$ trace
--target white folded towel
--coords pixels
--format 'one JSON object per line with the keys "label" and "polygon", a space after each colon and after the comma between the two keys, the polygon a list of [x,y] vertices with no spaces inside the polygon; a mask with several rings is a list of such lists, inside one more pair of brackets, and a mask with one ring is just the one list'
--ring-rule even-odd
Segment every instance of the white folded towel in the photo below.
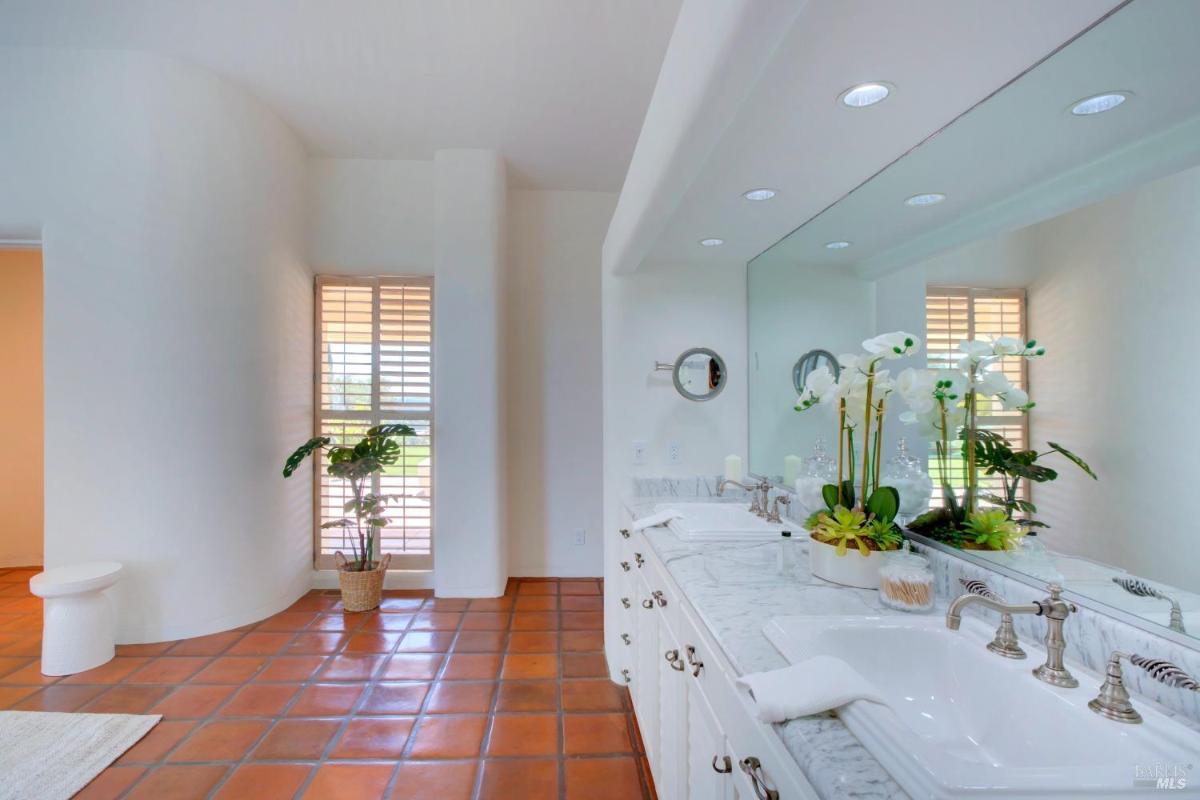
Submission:
{"label": "white folded towel", "polygon": [[634,521],[632,525],[632,531],[637,532],[648,528],[666,524],[672,520],[683,516],[682,512],[671,509],[665,509]]}
{"label": "white folded towel", "polygon": [[744,675],[737,680],[737,684],[749,690],[757,706],[759,719],[769,724],[819,713],[845,705],[856,700],[867,700],[883,704],[872,684],[843,660],[829,656],[817,656],[781,669]]}

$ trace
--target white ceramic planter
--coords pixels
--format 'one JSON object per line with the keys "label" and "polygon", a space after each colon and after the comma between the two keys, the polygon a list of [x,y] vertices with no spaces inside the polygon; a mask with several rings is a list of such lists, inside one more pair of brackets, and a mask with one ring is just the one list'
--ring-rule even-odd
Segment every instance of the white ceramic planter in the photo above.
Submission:
{"label": "white ceramic planter", "polygon": [[836,546],[824,543],[810,538],[809,552],[810,568],[812,575],[834,583],[855,588],[879,589],[879,570],[883,562],[882,553],[873,550],[865,557],[855,548],[849,548],[844,556],[838,556]]}

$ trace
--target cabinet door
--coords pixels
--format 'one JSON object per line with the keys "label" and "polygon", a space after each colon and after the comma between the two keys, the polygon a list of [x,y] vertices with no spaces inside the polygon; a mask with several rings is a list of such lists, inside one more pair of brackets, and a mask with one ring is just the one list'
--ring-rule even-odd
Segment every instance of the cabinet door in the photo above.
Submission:
{"label": "cabinet door", "polygon": [[643,580],[639,577],[630,582],[634,586],[633,609],[636,615],[635,659],[637,664],[633,674],[633,691],[634,707],[640,731],[646,748],[648,761],[653,766],[658,762],[659,748],[659,674],[658,663],[661,659],[658,636],[658,614],[655,607],[644,608],[641,601],[650,598],[650,591]]}
{"label": "cabinet door", "polygon": [[724,769],[733,767],[732,757],[727,748],[724,734],[697,681],[689,679],[687,683],[687,786],[686,797],[690,800],[728,800],[734,796],[734,788],[731,774],[717,773],[716,768]]}
{"label": "cabinet door", "polygon": [[[659,651],[658,655],[659,693],[659,766],[655,772],[656,790],[662,798],[689,798],[687,791],[687,750],[688,744],[687,691],[689,674],[686,669],[675,669],[684,663],[680,644],[666,623],[664,616],[659,613]],[[673,662],[665,658],[669,652],[676,657]]]}

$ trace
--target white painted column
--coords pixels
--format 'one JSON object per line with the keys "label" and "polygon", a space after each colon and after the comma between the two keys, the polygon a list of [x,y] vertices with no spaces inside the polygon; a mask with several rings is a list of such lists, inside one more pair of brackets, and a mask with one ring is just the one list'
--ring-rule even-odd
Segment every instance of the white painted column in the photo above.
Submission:
{"label": "white painted column", "polygon": [[434,395],[435,399],[434,518],[434,583],[437,596],[484,597],[502,595],[507,578],[507,549],[504,536],[501,466],[501,306],[505,243],[507,185],[505,161],[494,150],[439,150],[434,157],[435,214],[434,219]]}

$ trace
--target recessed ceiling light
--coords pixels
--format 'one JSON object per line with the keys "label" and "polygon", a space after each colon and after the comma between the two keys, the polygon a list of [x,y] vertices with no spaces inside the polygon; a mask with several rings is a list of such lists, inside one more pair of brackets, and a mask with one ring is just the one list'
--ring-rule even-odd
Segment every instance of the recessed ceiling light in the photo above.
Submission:
{"label": "recessed ceiling light", "polygon": [[853,108],[862,108],[877,104],[887,98],[891,92],[892,87],[882,82],[870,82],[854,86],[842,93],[838,98],[845,106]]}
{"label": "recessed ceiling light", "polygon": [[842,240],[832,241],[825,243],[825,248],[832,250],[838,250],[847,248],[851,246],[851,242]]}
{"label": "recessed ceiling light", "polygon": [[745,199],[753,201],[762,201],[771,199],[776,195],[776,191],[769,188],[759,188],[747,191],[742,195]]}
{"label": "recessed ceiling light", "polygon": [[716,247],[724,244],[724,240],[719,238],[707,238],[700,240],[699,245],[706,247]]}
{"label": "recessed ceiling light", "polygon": [[942,202],[946,199],[946,195],[941,193],[921,193],[908,198],[903,202],[909,206],[925,206],[934,205]]}
{"label": "recessed ceiling light", "polygon": [[1071,107],[1071,114],[1078,116],[1088,116],[1102,113],[1113,109],[1125,102],[1129,95],[1125,92],[1110,92],[1089,97],[1079,101]]}

